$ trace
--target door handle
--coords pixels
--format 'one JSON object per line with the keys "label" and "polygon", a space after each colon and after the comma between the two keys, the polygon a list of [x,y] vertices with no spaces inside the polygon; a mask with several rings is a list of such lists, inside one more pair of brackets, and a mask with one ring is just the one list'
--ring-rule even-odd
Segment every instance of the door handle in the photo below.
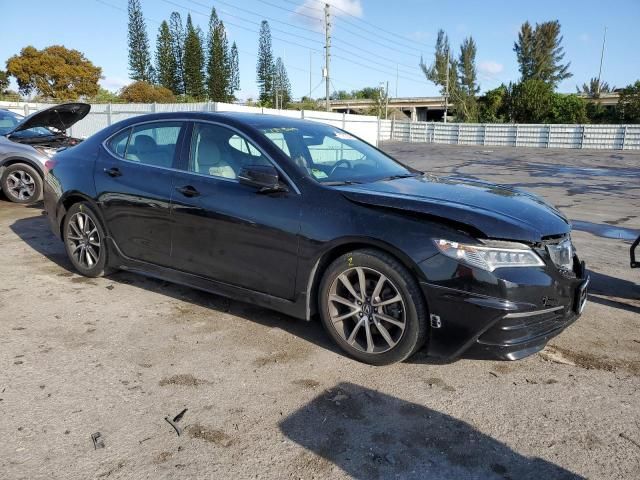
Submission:
{"label": "door handle", "polygon": [[200,195],[200,192],[192,186],[190,185],[180,187],[176,187],[176,190],[182,194],[187,197],[196,197]]}
{"label": "door handle", "polygon": [[111,167],[113,168],[104,168],[104,172],[108,175],[112,177],[118,177],[122,175],[121,171],[117,168],[115,167]]}

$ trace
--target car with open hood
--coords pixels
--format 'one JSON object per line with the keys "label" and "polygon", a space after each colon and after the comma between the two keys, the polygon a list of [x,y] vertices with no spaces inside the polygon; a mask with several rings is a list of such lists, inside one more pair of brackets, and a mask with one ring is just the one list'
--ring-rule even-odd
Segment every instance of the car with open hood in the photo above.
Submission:
{"label": "car with open hood", "polygon": [[67,103],[44,109],[24,117],[12,111],[0,109],[0,186],[7,199],[17,203],[28,204],[37,201],[41,196],[46,161],[58,150],[78,144],[81,140],[67,135],[66,130],[86,116],[90,110],[90,105],[83,103]]}
{"label": "car with open hood", "polygon": [[53,158],[44,189],[45,206],[52,229],[63,241],[72,264],[84,276],[99,276],[115,269],[125,269],[267,307],[307,321],[318,317],[336,344],[354,358],[377,366],[403,360],[422,349],[435,358],[452,359],[464,355],[515,360],[536,352],[579,317],[585,306],[589,279],[584,263],[578,258],[571,239],[571,226],[562,213],[535,195],[511,187],[462,178],[443,178],[410,168],[344,130],[320,123],[277,116],[230,113],[177,112],[139,116],[114,124]]}

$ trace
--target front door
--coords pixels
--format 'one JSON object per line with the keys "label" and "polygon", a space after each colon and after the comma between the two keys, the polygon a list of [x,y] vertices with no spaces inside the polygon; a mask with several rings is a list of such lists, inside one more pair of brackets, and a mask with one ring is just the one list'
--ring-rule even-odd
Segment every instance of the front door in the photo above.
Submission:
{"label": "front door", "polygon": [[172,197],[173,238],[172,263],[175,268],[229,284],[288,299],[293,298],[295,289],[301,198],[291,187],[289,192],[265,194],[259,193],[256,189],[239,183],[237,176],[242,167],[248,165],[270,165],[270,161],[250,142],[237,132],[219,124],[205,123],[194,123],[190,139],[185,140],[184,170],[176,174],[174,191]]}
{"label": "front door", "polygon": [[169,264],[171,246],[170,203],[174,173],[173,166],[178,154],[184,122],[167,121],[140,124],[118,133],[100,150],[94,175],[99,204],[104,214],[109,233],[123,254],[130,258],[165,266]]}

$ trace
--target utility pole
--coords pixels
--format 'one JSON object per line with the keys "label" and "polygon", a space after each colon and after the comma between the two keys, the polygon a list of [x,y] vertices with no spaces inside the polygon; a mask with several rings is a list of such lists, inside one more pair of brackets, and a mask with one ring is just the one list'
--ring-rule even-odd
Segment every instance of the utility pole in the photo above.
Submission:
{"label": "utility pole", "polygon": [[396,75],[395,92],[395,98],[398,98],[398,77],[399,79],[398,72],[398,63],[396,66]]}
{"label": "utility pole", "polygon": [[310,64],[309,73],[309,99],[311,99],[312,91],[312,50],[309,50],[309,66]]}
{"label": "utility pole", "polygon": [[606,39],[607,27],[605,26],[602,46],[600,64],[598,78],[597,94],[599,97],[600,93],[601,83],[600,84],[603,62]]}
{"label": "utility pole", "polygon": [[447,123],[448,106],[449,90],[449,79],[450,57],[450,53],[447,49],[447,55],[446,76],[446,80],[445,101],[444,122],[445,123]]}
{"label": "utility pole", "polygon": [[330,92],[330,43],[331,39],[330,34],[330,29],[331,25],[330,20],[330,6],[327,2],[324,7],[325,33],[325,67],[324,71],[325,83],[325,91],[326,97],[325,104],[327,113],[330,111]]}
{"label": "utility pole", "polygon": [[[386,84],[386,90],[385,109],[385,121],[388,117],[388,113],[389,93],[389,81],[387,81]],[[397,97],[397,93],[396,91],[396,95]]]}

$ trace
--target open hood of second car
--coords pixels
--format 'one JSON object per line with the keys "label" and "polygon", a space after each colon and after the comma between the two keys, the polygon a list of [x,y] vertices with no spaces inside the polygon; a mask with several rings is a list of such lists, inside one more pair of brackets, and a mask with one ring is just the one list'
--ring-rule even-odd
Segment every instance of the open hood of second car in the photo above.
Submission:
{"label": "open hood of second car", "polygon": [[33,113],[22,120],[7,136],[19,131],[26,130],[37,127],[52,128],[59,131],[65,131],[74,124],[81,120],[89,113],[91,106],[85,103],[66,103],[58,105]]}

